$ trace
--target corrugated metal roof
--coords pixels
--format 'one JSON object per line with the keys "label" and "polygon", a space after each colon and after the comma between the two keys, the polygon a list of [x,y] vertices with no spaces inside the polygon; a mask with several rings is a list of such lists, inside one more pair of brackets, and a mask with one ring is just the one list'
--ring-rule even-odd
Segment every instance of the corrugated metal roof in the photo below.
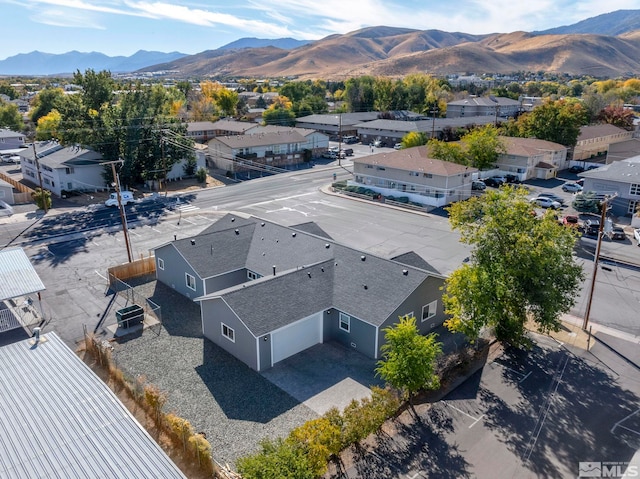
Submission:
{"label": "corrugated metal roof", "polygon": [[46,333],[37,346],[32,345],[32,340],[25,340],[0,348],[0,464],[0,478],[131,478],[186,478],[183,474],[113,393],[62,341],[55,333]]}
{"label": "corrugated metal roof", "polygon": [[45,287],[23,249],[18,247],[3,249],[0,253],[0,301],[3,300],[22,296],[44,290]]}

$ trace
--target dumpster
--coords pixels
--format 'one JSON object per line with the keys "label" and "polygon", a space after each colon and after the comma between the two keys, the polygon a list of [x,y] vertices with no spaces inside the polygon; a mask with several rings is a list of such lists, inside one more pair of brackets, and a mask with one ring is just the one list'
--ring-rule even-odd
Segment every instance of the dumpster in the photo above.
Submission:
{"label": "dumpster", "polygon": [[120,309],[116,311],[116,316],[119,328],[128,328],[135,325],[142,323],[144,318],[144,309],[140,306],[135,304],[130,306]]}

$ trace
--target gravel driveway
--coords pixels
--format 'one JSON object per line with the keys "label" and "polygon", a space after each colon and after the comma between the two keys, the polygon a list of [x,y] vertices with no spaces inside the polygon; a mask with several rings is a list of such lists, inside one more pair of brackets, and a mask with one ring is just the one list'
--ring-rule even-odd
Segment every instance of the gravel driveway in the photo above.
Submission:
{"label": "gravel driveway", "polygon": [[144,376],[146,380],[168,393],[167,409],[190,421],[195,431],[204,432],[212,447],[212,453],[217,462],[233,464],[237,458],[255,451],[263,437],[284,437],[294,428],[318,416],[313,410],[304,405],[262,376],[202,336],[199,306],[162,284],[153,281],[135,287],[136,291],[151,299],[161,306],[163,324],[161,329],[147,330],[142,334],[115,344],[114,357],[119,367],[132,376]]}

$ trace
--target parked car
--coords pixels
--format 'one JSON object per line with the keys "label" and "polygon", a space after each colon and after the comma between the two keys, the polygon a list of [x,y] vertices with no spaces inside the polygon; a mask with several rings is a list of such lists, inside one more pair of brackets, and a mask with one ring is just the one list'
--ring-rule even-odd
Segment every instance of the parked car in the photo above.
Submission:
{"label": "parked car", "polygon": [[385,147],[386,145],[386,143],[384,141],[380,140],[376,140],[373,142],[373,146],[377,148]]}
{"label": "parked car", "polygon": [[571,167],[570,166],[569,171],[572,173],[580,173],[584,171],[584,169],[583,167],[578,165],[575,165]]}
{"label": "parked car", "polygon": [[574,215],[565,215],[561,220],[562,225],[572,228],[579,228],[579,220],[578,216]]}
{"label": "parked car", "polygon": [[353,156],[354,152],[352,148],[347,148],[340,150],[341,157],[344,158],[347,156]]}
{"label": "parked car", "polygon": [[549,198],[561,204],[563,206],[565,202],[564,198],[561,197],[553,193],[543,192],[539,193],[538,193],[537,197]]}
{"label": "parked car", "polygon": [[583,186],[575,182],[568,182],[562,185],[562,190],[566,192],[580,192],[583,190]]}
{"label": "parked car", "polygon": [[518,176],[514,174],[507,174],[504,176],[506,183],[516,184],[520,184],[521,182]]}
{"label": "parked car", "polygon": [[323,153],[322,154],[322,158],[332,159],[336,159],[337,157],[337,153],[333,151],[327,151]]}
{"label": "parked car", "polygon": [[486,189],[486,185],[483,181],[475,180],[473,181],[472,182],[472,190],[476,190],[481,191]]}
{"label": "parked car", "polygon": [[496,188],[501,186],[506,182],[504,178],[505,177],[501,177],[495,176],[493,177],[487,178],[483,180],[486,186],[496,187]]}
{"label": "parked car", "polygon": [[394,145],[394,149],[398,150],[402,149],[402,143],[397,143]]}
{"label": "parked car", "polygon": [[539,197],[529,200],[533,203],[540,207],[544,208],[559,209],[562,205],[558,202],[553,200],[553,199],[546,197]]}
{"label": "parked car", "polygon": [[355,136],[344,136],[343,138],[343,142],[347,144],[354,144],[358,142],[358,138]]}
{"label": "parked car", "polygon": [[610,234],[610,238],[613,240],[626,240],[626,234],[623,228],[619,226],[613,226],[613,228]]}
{"label": "parked car", "polygon": [[600,228],[600,219],[593,219],[585,220],[582,227],[583,233],[588,236],[598,236]]}
{"label": "parked car", "polygon": [[640,229],[634,229],[634,237],[636,240],[638,244],[639,247],[640,245]]}
{"label": "parked car", "polygon": [[[125,206],[129,203],[135,202],[134,194],[130,191],[120,191],[120,200],[123,206]],[[110,193],[110,197],[105,201],[105,205],[109,207],[118,207],[118,200],[117,193]]]}
{"label": "parked car", "polygon": [[596,169],[600,167],[600,165],[592,165],[588,167],[587,167],[586,171],[588,171]]}

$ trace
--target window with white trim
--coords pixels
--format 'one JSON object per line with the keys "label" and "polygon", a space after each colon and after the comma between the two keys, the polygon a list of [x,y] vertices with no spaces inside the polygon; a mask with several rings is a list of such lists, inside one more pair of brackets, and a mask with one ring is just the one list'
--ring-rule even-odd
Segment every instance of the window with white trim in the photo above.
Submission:
{"label": "window with white trim", "polygon": [[164,270],[164,260],[161,258],[157,258],[157,263],[158,269],[163,270]]}
{"label": "window with white trim", "polygon": [[250,280],[254,280],[258,278],[258,274],[252,271],[248,270],[247,271],[247,278]]}
{"label": "window with white trim", "polygon": [[187,273],[185,273],[186,277],[186,286],[191,289],[195,291],[196,291],[196,286],[195,277]]}
{"label": "window with white trim", "polygon": [[437,311],[437,300],[434,301],[422,307],[422,310],[421,321],[425,321],[431,318],[436,315]]}
{"label": "window with white trim", "polygon": [[235,342],[235,330],[223,323],[221,323],[221,330],[222,336],[227,338],[228,339],[233,342]]}
{"label": "window with white trim", "polygon": [[639,202],[631,200],[629,200],[627,211],[627,214],[631,215],[635,215],[637,211],[638,205]]}
{"label": "window with white trim", "polygon": [[348,332],[350,332],[350,316],[341,312],[339,316],[339,326],[341,330]]}
{"label": "window with white trim", "polygon": [[631,184],[629,194],[632,195],[640,195],[640,184]]}

